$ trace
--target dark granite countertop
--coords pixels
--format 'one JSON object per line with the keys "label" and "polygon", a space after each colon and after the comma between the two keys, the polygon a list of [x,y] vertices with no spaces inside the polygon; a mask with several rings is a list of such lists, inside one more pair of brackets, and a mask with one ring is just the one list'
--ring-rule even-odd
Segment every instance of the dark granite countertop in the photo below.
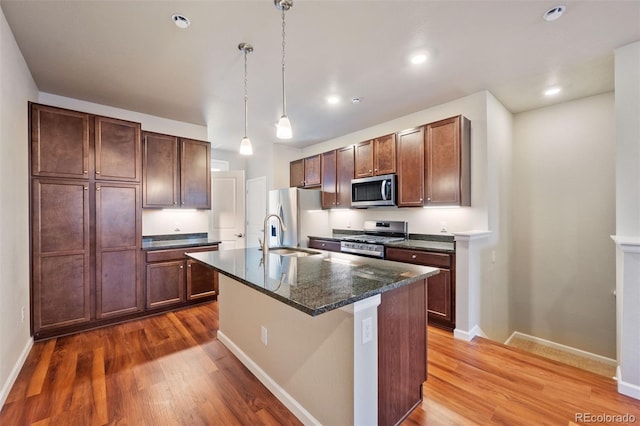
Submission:
{"label": "dark granite countertop", "polygon": [[[393,247],[402,248],[425,251],[430,251],[448,253],[455,253],[455,244],[453,235],[446,235],[410,234],[408,239],[402,241],[390,243],[386,243],[384,247]],[[346,233],[338,231],[334,231],[334,233],[330,235],[318,236],[309,236],[309,238],[333,241],[339,241],[343,238],[347,237],[353,233]],[[363,233],[363,231],[357,231],[354,233]]]}
{"label": "dark granite countertop", "polygon": [[430,251],[448,253],[455,253],[455,243],[451,242],[433,241],[412,239],[408,239],[403,241],[385,244],[385,247],[390,247],[426,251]]}
{"label": "dark granite countertop", "polygon": [[265,268],[262,252],[256,248],[247,248],[222,251],[213,251],[187,254],[187,256],[199,261],[242,283],[312,316],[318,315],[375,295],[403,286],[439,273],[439,269],[435,268],[357,256],[341,253],[316,250],[319,254],[303,257],[292,257],[269,253]]}
{"label": "dark granite countertop", "polygon": [[194,234],[166,235],[150,236],[144,236],[142,240],[142,250],[148,251],[166,249],[173,249],[205,246],[210,245],[220,244],[221,241],[209,238],[206,233],[196,233]]}

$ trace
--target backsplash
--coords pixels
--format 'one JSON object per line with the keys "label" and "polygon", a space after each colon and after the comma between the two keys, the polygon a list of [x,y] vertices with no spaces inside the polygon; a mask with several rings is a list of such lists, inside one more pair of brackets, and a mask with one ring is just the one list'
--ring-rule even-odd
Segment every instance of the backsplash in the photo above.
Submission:
{"label": "backsplash", "polygon": [[166,210],[144,209],[142,213],[142,234],[146,236],[198,233],[207,233],[209,226],[210,210]]}

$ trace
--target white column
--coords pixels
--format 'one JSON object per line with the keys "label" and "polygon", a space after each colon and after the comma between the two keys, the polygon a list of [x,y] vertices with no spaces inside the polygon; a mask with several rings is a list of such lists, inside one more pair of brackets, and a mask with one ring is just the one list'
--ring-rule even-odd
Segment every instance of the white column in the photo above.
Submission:
{"label": "white column", "polygon": [[485,336],[480,327],[481,303],[481,273],[480,250],[488,241],[491,231],[472,231],[468,232],[455,233],[456,249],[456,325],[453,337],[464,340],[471,341],[476,335]]}
{"label": "white column", "polygon": [[615,97],[616,119],[616,234],[613,238],[616,244],[617,350],[618,372],[618,392],[640,399],[640,119],[640,41],[615,49]]}

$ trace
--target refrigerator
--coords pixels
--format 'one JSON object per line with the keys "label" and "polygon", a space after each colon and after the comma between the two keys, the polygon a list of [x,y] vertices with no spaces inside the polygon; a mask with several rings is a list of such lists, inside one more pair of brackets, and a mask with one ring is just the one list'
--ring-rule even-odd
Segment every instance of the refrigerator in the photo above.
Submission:
{"label": "refrigerator", "polygon": [[268,214],[278,214],[283,220],[286,229],[283,233],[280,227],[279,222],[276,218],[269,218],[268,226],[269,246],[308,247],[308,236],[326,236],[331,235],[329,220],[329,212],[321,208],[321,191],[297,188],[286,188],[269,191],[268,202]]}

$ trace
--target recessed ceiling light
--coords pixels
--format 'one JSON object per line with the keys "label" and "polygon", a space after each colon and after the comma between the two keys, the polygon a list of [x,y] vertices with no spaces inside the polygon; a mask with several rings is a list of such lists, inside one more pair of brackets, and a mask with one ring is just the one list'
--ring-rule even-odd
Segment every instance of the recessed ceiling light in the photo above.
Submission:
{"label": "recessed ceiling light", "polygon": [[565,11],[566,7],[562,5],[551,8],[543,14],[543,19],[550,22],[559,19]]}
{"label": "recessed ceiling light", "polygon": [[339,96],[335,95],[331,95],[326,98],[327,103],[332,104],[338,104],[340,101],[341,100]]}
{"label": "recessed ceiling light", "polygon": [[561,88],[559,87],[552,87],[546,90],[545,89],[544,95],[547,96],[553,96],[558,94],[559,92],[560,94]]}
{"label": "recessed ceiling light", "polygon": [[355,97],[351,99],[351,102],[354,104],[359,104],[361,102],[361,98],[357,97]]}
{"label": "recessed ceiling light", "polygon": [[186,16],[179,14],[175,14],[173,15],[172,16],[172,20],[177,27],[181,29],[185,29],[189,27],[190,25],[190,21]]}
{"label": "recessed ceiling light", "polygon": [[410,58],[412,64],[420,64],[425,62],[427,58],[428,57],[424,54],[417,54],[413,56]]}

